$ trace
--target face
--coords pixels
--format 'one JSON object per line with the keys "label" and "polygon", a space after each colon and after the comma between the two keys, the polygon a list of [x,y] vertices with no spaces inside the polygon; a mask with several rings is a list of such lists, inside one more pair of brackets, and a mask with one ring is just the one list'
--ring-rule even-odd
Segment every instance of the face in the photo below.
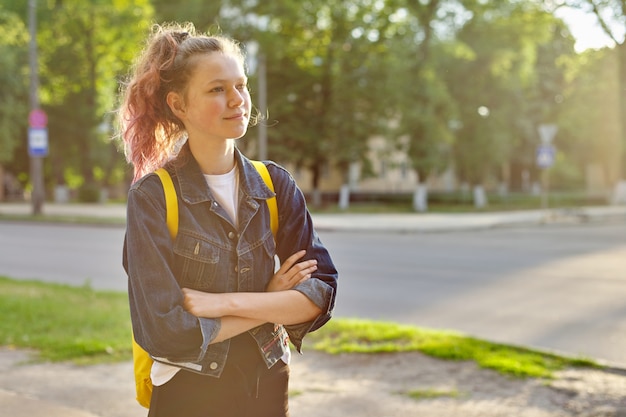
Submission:
{"label": "face", "polygon": [[191,141],[219,140],[238,139],[246,133],[250,116],[251,102],[247,84],[247,80],[242,65],[235,57],[218,52],[214,52],[192,58],[196,60],[194,69],[183,97],[178,93],[172,92],[168,94],[168,104],[174,113],[184,124]]}

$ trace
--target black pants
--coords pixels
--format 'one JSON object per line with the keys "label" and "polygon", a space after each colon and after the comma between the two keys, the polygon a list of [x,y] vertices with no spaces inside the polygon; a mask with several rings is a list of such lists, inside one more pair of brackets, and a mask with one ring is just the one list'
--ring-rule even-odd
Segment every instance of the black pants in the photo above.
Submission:
{"label": "black pants", "polygon": [[216,378],[182,370],[164,385],[154,387],[148,417],[288,417],[288,390],[289,368],[283,361],[279,361],[268,370],[254,341],[247,333],[233,339],[225,368],[220,378]]}

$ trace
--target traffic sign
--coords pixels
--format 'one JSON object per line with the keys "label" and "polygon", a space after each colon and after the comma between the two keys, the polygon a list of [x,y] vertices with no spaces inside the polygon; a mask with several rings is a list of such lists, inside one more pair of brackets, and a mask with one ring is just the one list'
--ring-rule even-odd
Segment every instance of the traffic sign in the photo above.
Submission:
{"label": "traffic sign", "polygon": [[48,152],[48,132],[46,128],[30,128],[28,132],[28,145],[29,155],[32,157],[42,157],[47,156]]}
{"label": "traffic sign", "polygon": [[536,161],[537,165],[541,168],[548,168],[553,165],[555,157],[556,151],[554,146],[548,145],[541,145],[537,147],[536,156]]}
{"label": "traffic sign", "polygon": [[32,128],[46,128],[48,119],[46,112],[40,109],[33,109],[29,114],[29,126]]}
{"label": "traffic sign", "polygon": [[555,124],[541,124],[538,128],[539,135],[541,140],[544,145],[550,145],[555,136],[558,131],[558,126]]}

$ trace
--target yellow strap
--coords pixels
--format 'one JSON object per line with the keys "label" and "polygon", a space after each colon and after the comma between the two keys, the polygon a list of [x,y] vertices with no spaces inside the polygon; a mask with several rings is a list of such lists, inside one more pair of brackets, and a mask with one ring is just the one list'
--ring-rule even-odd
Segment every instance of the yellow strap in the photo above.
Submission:
{"label": "yellow strap", "polygon": [[178,230],[178,204],[174,185],[170,175],[164,168],[160,168],[154,172],[160,177],[160,178],[163,185],[166,205],[166,223],[172,239],[176,238]]}
{"label": "yellow strap", "polygon": [[[275,238],[278,230],[278,213],[276,197],[275,195],[266,201],[270,212],[270,227]],[[268,170],[266,166],[263,162],[259,161],[251,160],[251,162],[257,170],[263,179],[265,183],[272,192],[275,192],[272,180]]]}
{"label": "yellow strap", "polygon": [[[170,175],[163,167],[155,171],[161,180],[163,185],[166,205],[166,221],[168,229],[173,240],[177,236],[178,228],[178,207],[175,189]],[[278,229],[278,213],[276,197],[274,196],[266,201],[270,214],[270,227],[274,236],[276,236]],[[250,161],[257,170],[270,190],[275,193],[272,179],[266,166],[262,161]]]}

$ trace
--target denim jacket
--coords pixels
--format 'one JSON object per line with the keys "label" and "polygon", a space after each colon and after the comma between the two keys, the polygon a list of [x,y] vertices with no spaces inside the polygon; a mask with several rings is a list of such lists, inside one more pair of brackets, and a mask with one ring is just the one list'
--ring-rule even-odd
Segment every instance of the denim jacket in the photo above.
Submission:
{"label": "denim jacket", "polygon": [[330,256],[315,231],[302,193],[289,173],[274,162],[266,162],[274,184],[278,207],[279,228],[275,241],[270,228],[270,214],[265,200],[274,195],[250,162],[237,149],[236,158],[239,174],[239,226],[235,228],[224,210],[213,197],[198,165],[187,148],[183,148],[181,155],[165,167],[172,177],[177,194],[179,207],[179,225],[177,237],[172,241],[167,228],[163,186],[155,174],[147,175],[132,185],[128,195],[127,220],[123,265],[128,275],[130,311],[134,336],[138,343],[157,360],[216,377],[221,375],[228,355],[230,340],[211,344],[220,328],[220,319],[199,318],[183,310],[182,287],[215,293],[234,292],[263,292],[274,273],[275,253],[282,261],[300,249],[306,249],[305,259],[316,259],[318,268],[311,278],[295,287],[321,309],[323,313],[311,322],[290,326],[267,323],[249,331],[257,343],[267,366],[271,366],[283,356],[290,340],[300,353],[304,334],[319,328],[329,320],[334,306],[338,275]]}

